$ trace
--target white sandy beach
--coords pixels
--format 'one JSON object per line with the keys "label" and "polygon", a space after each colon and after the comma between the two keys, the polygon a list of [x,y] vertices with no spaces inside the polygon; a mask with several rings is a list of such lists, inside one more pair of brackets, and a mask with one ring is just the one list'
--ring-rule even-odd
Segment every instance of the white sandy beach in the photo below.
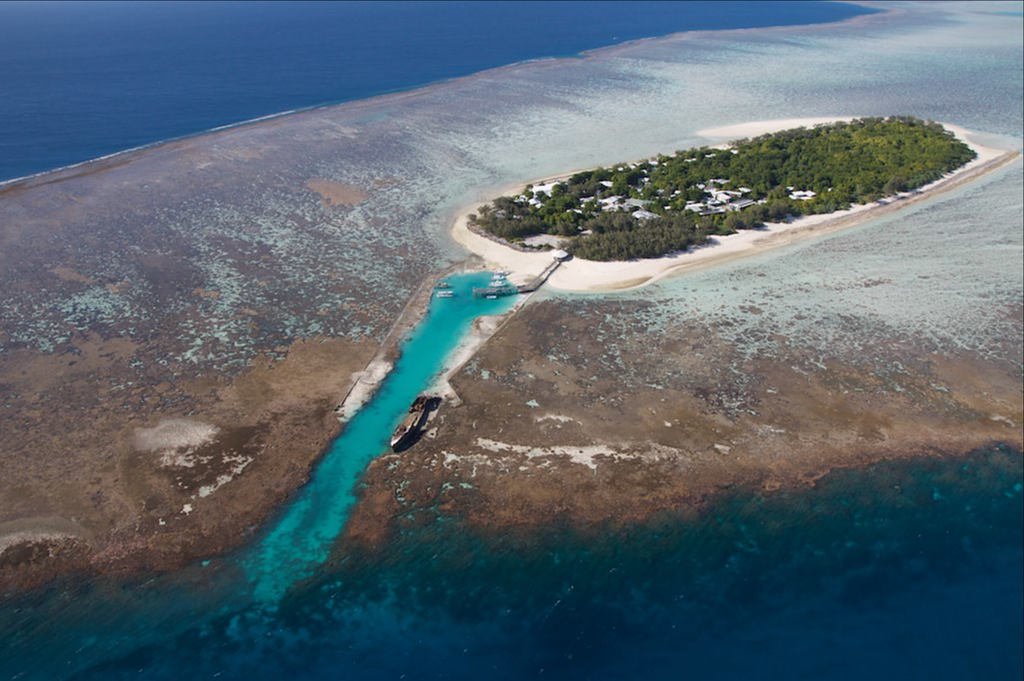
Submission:
{"label": "white sandy beach", "polygon": [[[788,223],[767,224],[763,229],[746,231],[723,237],[713,237],[709,244],[680,254],[660,258],[619,262],[598,262],[574,259],[562,265],[548,280],[548,286],[569,291],[599,291],[620,290],[644,286],[668,275],[708,267],[856,225],[940,194],[979,177],[1016,158],[1017,152],[983,146],[970,137],[971,132],[957,125],[941,124],[976,151],[978,158],[934,183],[897,197],[830,214],[801,217]],[[460,212],[452,228],[453,239],[481,258],[493,269],[510,271],[512,280],[523,282],[540,272],[551,260],[549,253],[522,253],[469,231],[467,217],[482,203],[518,190],[525,182],[511,188],[507,187],[490,193],[489,197]],[[830,117],[826,118],[795,118],[752,122],[697,131],[711,145],[798,127],[838,121],[849,121],[853,117]]]}

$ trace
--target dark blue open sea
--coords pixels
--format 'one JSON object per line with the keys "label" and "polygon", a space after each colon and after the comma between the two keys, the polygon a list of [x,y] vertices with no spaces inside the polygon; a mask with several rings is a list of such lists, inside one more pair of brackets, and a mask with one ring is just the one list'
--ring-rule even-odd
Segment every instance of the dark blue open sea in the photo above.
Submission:
{"label": "dark blue open sea", "polygon": [[[372,421],[357,446],[334,446],[302,489],[248,547],[169,575],[56,583],[38,592],[0,599],[0,679],[608,679],[1021,679],[1024,599],[1024,470],[1020,453],[996,445],[960,457],[910,459],[833,472],[812,486],[774,492],[738,487],[723,491],[700,508],[664,514],[643,523],[579,529],[560,525],[483,536],[449,514],[406,525],[376,551],[337,538],[359,490],[352,483],[383,446],[380,422]],[[0,179],[24,176],[138,146],[283,111],[399,90],[527,59],[566,55],[626,40],[684,30],[765,26],[838,20],[866,11],[844,4],[691,2],[583,3],[46,3],[0,4]],[[341,437],[361,438],[361,419],[391,423],[430,377],[420,361],[415,371],[400,366]],[[434,306],[420,329],[446,328],[449,348],[477,314],[493,313],[502,300],[480,308]],[[419,346],[415,333],[405,350],[439,362],[445,348]],[[475,278],[453,277],[453,287],[473,287]]]}
{"label": "dark blue open sea", "polygon": [[625,41],[683,31],[757,27],[838,21],[870,11],[851,5],[820,2],[512,2],[201,2],[0,2],[0,181],[37,173],[143,145],[295,109],[357,99],[410,88],[526,60],[565,56]]}

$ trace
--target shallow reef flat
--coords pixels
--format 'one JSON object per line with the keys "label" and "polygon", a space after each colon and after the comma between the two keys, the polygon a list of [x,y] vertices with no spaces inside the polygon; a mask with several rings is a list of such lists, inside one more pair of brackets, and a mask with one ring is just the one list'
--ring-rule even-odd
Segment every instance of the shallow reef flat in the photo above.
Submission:
{"label": "shallow reef flat", "polygon": [[404,457],[383,457],[369,467],[367,500],[349,528],[350,536],[374,544],[419,525],[439,507],[486,534],[534,525],[627,526],[665,512],[711,508],[722,495],[741,485],[767,494],[813,486],[832,471],[906,458],[958,458],[976,449],[1005,443],[1018,459],[1022,448],[1022,315],[1020,269],[1020,164],[984,183],[963,188],[937,200],[822,238],[627,293],[597,296],[550,294],[526,307],[450,380],[463,404],[442,413],[434,440]]}
{"label": "shallow reef flat", "polygon": [[[435,439],[401,456],[383,456],[369,466],[364,503],[355,514],[348,533],[374,544],[393,533],[420,524],[437,509],[466,519],[476,531],[500,533],[525,526],[569,523],[578,527],[631,524],[671,511],[703,509],[738,484],[767,493],[814,484],[831,471],[908,457],[959,457],[976,448],[1005,442],[1020,455],[1022,415],[1018,348],[1009,349],[1013,356],[997,360],[969,351],[947,352],[881,328],[867,329],[851,316],[836,326],[832,350],[782,335],[771,320],[771,306],[739,305],[735,316],[663,319],[664,306],[636,301],[574,304],[550,300],[527,307],[499,332],[451,383],[464,404],[441,414]],[[886,284],[864,279],[864,289]],[[867,332],[871,341],[855,340]]]}
{"label": "shallow reef flat", "polygon": [[[453,216],[497,187],[690,146],[701,129],[744,121],[807,116],[914,114],[998,136],[1005,147],[1020,149],[1022,74],[1019,27],[979,6],[910,6],[832,26],[682,35],[621,46],[580,58],[524,64],[418,90],[322,109],[190,138],[0,187],[0,495],[0,581],[27,584],[71,567],[108,572],[171,567],[239,545],[304,479],[339,425],[333,411],[422,282],[467,256],[447,235]],[[688,503],[705,481],[710,489],[732,477],[775,485],[813,478],[829,468],[902,453],[967,450],[982,441],[1012,440],[1020,425],[1021,176],[1019,163],[930,204],[759,260],[667,281],[621,297],[538,297],[517,314],[451,382],[464,404],[446,411],[435,436],[389,471],[371,466],[350,533],[378,537],[392,529],[399,483],[412,504],[458,479],[441,504],[473,504],[490,524],[545,518],[571,507],[581,520]],[[876,230],[870,245],[857,239],[862,230]]]}

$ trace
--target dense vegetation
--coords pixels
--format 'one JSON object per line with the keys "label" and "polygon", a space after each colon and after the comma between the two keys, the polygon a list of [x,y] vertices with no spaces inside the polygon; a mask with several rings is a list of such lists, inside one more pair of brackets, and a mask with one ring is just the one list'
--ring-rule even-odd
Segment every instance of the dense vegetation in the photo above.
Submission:
{"label": "dense vegetation", "polygon": [[974,159],[975,153],[938,124],[909,117],[871,118],[791,130],[738,141],[726,149],[704,147],[644,161],[578,173],[565,182],[526,188],[520,196],[499,198],[470,217],[471,224],[507,241],[520,243],[529,237],[544,234],[571,237],[566,247],[578,257],[594,260],[620,260],[659,256],[700,244],[715,234],[723,235],[804,214],[828,213],[921,187]]}

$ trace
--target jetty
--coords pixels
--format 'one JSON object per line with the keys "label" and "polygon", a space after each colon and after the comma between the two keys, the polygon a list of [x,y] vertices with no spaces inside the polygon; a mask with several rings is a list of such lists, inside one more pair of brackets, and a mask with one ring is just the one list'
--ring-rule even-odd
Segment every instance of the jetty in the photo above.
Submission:
{"label": "jetty", "polygon": [[558,268],[564,262],[571,258],[570,254],[563,250],[558,250],[553,253],[553,260],[544,269],[541,273],[525,284],[519,285],[508,283],[506,285],[477,288],[472,289],[474,298],[502,297],[533,292],[540,288],[546,281]]}

